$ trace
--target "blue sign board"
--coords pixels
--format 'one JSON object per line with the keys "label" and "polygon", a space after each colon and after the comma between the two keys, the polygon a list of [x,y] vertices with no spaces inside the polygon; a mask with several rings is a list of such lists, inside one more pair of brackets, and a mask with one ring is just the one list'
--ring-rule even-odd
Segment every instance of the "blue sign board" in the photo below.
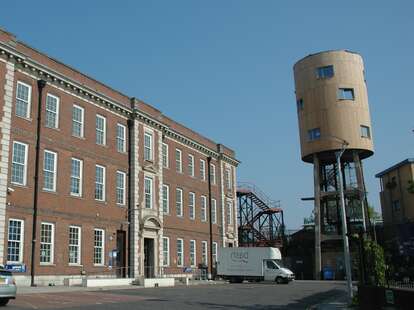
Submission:
{"label": "blue sign board", "polygon": [[26,272],[26,265],[24,264],[6,264],[4,269],[8,271],[15,272]]}

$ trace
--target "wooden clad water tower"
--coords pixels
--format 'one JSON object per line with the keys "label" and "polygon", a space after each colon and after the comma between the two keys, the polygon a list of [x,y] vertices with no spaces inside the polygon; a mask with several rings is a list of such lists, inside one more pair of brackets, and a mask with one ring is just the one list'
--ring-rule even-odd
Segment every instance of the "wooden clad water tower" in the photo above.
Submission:
{"label": "wooden clad water tower", "polygon": [[303,161],[314,165],[314,195],[315,235],[315,277],[320,278],[322,265],[321,246],[327,246],[334,241],[339,242],[341,238],[340,203],[340,185],[338,165],[336,160],[339,153],[342,175],[342,181],[345,199],[346,218],[348,230],[354,231],[368,228],[366,192],[363,175],[362,160],[373,155],[373,145],[371,125],[363,60],[359,54],[344,50],[322,52],[310,55],[298,61],[294,66],[295,89],[297,104],[301,150],[301,157]]}

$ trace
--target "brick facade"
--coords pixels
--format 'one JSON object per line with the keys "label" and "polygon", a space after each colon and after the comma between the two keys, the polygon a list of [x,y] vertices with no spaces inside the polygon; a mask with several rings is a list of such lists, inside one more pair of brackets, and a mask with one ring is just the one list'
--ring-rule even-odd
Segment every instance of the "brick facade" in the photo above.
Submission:
{"label": "brick facade", "polygon": [[[202,262],[202,241],[207,241],[209,251],[209,229],[207,163],[209,156],[215,172],[210,194],[216,202],[216,221],[213,225],[213,240],[219,246],[237,245],[237,213],[235,188],[237,160],[233,151],[206,138],[172,120],[153,107],[137,99],[129,97],[29,47],[7,32],[0,30],[0,148],[0,257],[5,265],[26,266],[26,271],[19,273],[21,282],[28,281],[30,275],[36,155],[36,146],[39,92],[37,80],[47,81],[42,93],[42,103],[38,170],[38,211],[34,261],[36,282],[60,284],[65,277],[84,274],[96,276],[129,275],[135,278],[165,274],[182,274],[184,267],[190,266],[190,240],[196,240],[196,265]],[[183,265],[177,266],[177,239],[183,239]],[[177,215],[176,200],[177,188],[182,191],[182,216]],[[119,128],[125,128],[125,150],[118,149],[121,140],[117,138]],[[169,263],[162,261],[166,253],[162,243],[165,237],[169,238]],[[169,188],[167,214],[163,213],[164,184]],[[194,194],[195,218],[190,218],[189,197]],[[98,126],[102,126],[105,136],[103,145],[97,143]],[[181,152],[182,172],[177,172],[176,149]],[[163,165],[163,145],[168,145],[168,167]],[[205,180],[200,173],[201,161],[205,161]],[[202,219],[202,198],[204,196],[206,216]],[[84,133],[79,137],[74,133],[75,127]],[[193,176],[189,165],[189,159],[193,159]],[[81,193],[76,195],[78,181]],[[227,217],[230,213],[232,220],[229,225]],[[97,114],[103,123],[97,124]],[[109,256],[117,250],[117,257]],[[104,197],[100,201],[101,189]],[[74,110],[74,106],[82,108]]]}

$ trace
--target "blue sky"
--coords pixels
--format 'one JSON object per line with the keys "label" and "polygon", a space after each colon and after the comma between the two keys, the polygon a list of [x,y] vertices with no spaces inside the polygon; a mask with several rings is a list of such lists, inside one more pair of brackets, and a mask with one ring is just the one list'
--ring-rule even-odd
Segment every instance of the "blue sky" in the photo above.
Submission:
{"label": "blue sky", "polygon": [[306,55],[327,49],[349,49],[360,53],[364,56],[373,128],[376,155],[364,161],[365,175],[370,202],[379,210],[379,183],[374,174],[408,157],[414,157],[414,105],[412,91],[414,84],[414,5],[412,1],[293,1],[250,1],[236,0],[182,1],[73,1],[63,3],[58,1],[5,1],[0,12],[0,26],[17,35],[19,39],[129,95],[137,97],[153,105],[168,115],[203,134],[234,149],[242,163],[238,170],[238,180],[253,182],[275,199],[281,199],[288,228],[299,228],[305,216],[310,214],[313,205],[299,201],[301,197],[313,195],[312,166],[301,161],[300,156],[292,67],[295,62]]}

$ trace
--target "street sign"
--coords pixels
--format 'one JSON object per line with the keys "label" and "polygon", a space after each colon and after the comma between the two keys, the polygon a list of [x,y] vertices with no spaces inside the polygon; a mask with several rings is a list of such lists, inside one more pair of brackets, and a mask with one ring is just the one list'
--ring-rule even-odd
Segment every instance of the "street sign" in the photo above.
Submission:
{"label": "street sign", "polygon": [[6,264],[4,269],[13,272],[22,272],[20,273],[26,272],[26,265],[24,264]]}
{"label": "street sign", "polygon": [[386,303],[389,304],[394,304],[394,292],[391,290],[385,290],[385,295]]}

